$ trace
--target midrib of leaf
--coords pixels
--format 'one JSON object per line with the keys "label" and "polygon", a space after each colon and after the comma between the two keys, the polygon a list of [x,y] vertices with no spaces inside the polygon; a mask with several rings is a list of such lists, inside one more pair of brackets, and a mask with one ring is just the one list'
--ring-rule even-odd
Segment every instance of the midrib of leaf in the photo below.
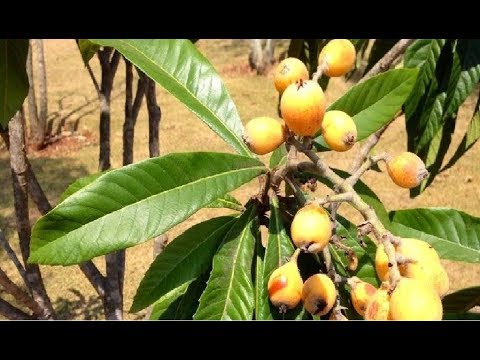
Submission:
{"label": "midrib of leaf", "polygon": [[231,201],[229,201],[223,198],[215,200],[219,202],[219,203],[223,203],[229,205],[237,207],[242,205],[240,205]]}
{"label": "midrib of leaf", "polygon": [[227,289],[226,299],[222,313],[221,318],[222,320],[226,312],[227,308],[227,304],[230,304],[230,294],[232,287],[234,276],[236,272],[237,267],[236,266],[238,259],[238,254],[243,244],[247,230],[251,230],[250,229],[251,220],[250,220],[242,231],[239,243],[237,247],[233,263],[233,266],[230,278],[228,285],[228,291]]}
{"label": "midrib of leaf", "polygon": [[[174,77],[163,67],[157,64],[154,60],[149,57],[138,48],[131,44],[122,40],[116,40],[131,48],[139,54],[143,55],[149,62],[155,66],[158,66],[163,72],[165,74],[176,83],[183,88],[189,93],[196,103],[200,104],[202,108],[206,110],[222,124],[220,125],[238,140],[237,134],[236,134],[220,120],[220,119],[210,108],[206,106],[200,101],[197,98],[188,88]],[[248,149],[241,141],[237,141],[242,147],[245,151],[245,155],[252,157],[252,153]],[[135,61],[131,61],[134,63],[141,68],[141,66],[137,65]],[[199,51],[199,55],[203,57],[200,52]],[[130,60],[129,56],[125,55]],[[196,111],[193,112],[197,113]]]}
{"label": "midrib of leaf", "polygon": [[[135,210],[141,204],[152,198],[159,196],[163,196],[168,193],[193,186],[198,183],[214,178],[243,171],[263,168],[263,166],[256,166],[254,167],[250,167],[232,170],[201,178],[189,183],[166,190],[160,193],[155,194],[116,210],[85,224],[82,224],[80,227],[76,228],[69,232],[50,241],[46,244],[35,249],[36,250],[41,248],[48,249],[49,247],[54,245],[55,241],[68,235],[74,232],[77,232],[81,230],[85,227],[100,221],[105,221],[107,217],[116,214],[123,215],[123,213],[133,207]],[[74,193],[71,197],[67,198],[63,204],[63,206],[69,206],[68,202],[73,202],[78,195],[78,193]],[[91,183],[84,188],[85,191],[89,191],[89,187],[95,186],[95,183]],[[42,229],[42,232],[49,231],[58,231],[54,229]],[[77,206],[87,207],[84,205],[74,204]],[[69,219],[67,220],[77,223],[79,223]],[[94,209],[99,211],[97,208],[92,208]],[[128,190],[122,187],[123,189]],[[91,193],[98,194],[93,192]]]}

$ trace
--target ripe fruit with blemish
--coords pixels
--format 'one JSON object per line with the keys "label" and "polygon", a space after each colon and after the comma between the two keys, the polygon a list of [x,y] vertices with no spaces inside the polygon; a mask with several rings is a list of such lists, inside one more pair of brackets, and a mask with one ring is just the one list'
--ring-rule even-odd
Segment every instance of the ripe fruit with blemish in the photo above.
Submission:
{"label": "ripe fruit with blemish", "polygon": [[326,274],[316,274],[309,277],[304,284],[302,294],[302,299],[304,307],[310,314],[321,316],[327,314],[333,307],[335,303],[337,294],[335,286],[331,279]]}
{"label": "ripe fruit with blemish", "polygon": [[274,84],[277,91],[281,93],[291,84],[301,79],[304,80],[308,80],[309,76],[308,70],[304,63],[296,58],[290,57],[281,61],[278,65],[275,71],[274,78]]}

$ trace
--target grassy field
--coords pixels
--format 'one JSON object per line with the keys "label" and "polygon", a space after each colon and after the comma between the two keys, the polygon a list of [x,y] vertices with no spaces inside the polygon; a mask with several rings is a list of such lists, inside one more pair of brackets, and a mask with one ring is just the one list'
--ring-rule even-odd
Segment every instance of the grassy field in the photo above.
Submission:
{"label": "grassy field", "polygon": [[[96,93],[73,40],[45,40],[45,51],[48,75],[49,121],[52,131],[67,135],[74,134],[51,145],[45,150],[29,154],[33,167],[51,202],[56,205],[59,196],[67,186],[77,178],[96,172],[98,165],[98,130],[99,108]],[[477,183],[480,179],[480,144],[477,143],[455,166],[437,177],[431,187],[415,199],[410,199],[408,191],[396,187],[386,175],[373,172],[367,173],[364,180],[379,196],[389,210],[396,209],[431,206],[452,207],[480,217],[480,189]],[[241,40],[200,40],[197,45],[219,72],[236,104],[243,123],[253,117],[262,115],[276,117],[278,96],[273,86],[271,74],[265,77],[258,77],[248,69],[248,42]],[[162,154],[183,151],[206,150],[231,152],[230,148],[170,94],[158,87],[158,101],[163,112],[160,129],[160,150]],[[46,286],[56,309],[63,319],[93,319],[102,318],[101,304],[93,289],[77,267],[59,267],[41,266]],[[116,77],[112,97],[112,167],[120,167],[122,159],[122,135],[125,68],[121,61]],[[127,273],[125,281],[125,309],[129,308],[139,282],[152,260],[152,241],[127,250]],[[17,243],[8,157],[4,148],[0,153],[0,227],[6,230],[8,237]],[[443,261],[450,277],[452,291],[467,286],[480,285],[480,265],[465,264]],[[396,120],[388,129],[378,146],[379,150],[398,152],[406,149],[406,137],[403,117]],[[148,126],[146,112],[142,107],[135,131],[135,162],[148,157]],[[452,142],[453,148],[459,143],[473,112],[474,100],[469,98],[460,111],[455,134]],[[189,219],[168,232],[170,239],[197,222],[215,215],[226,213],[227,210],[210,209],[200,211]],[[327,101],[331,103],[353,84],[334,78],[326,91]],[[356,148],[344,154],[326,154],[327,161],[338,168],[347,169]],[[256,191],[257,183],[250,183],[233,192],[243,202]],[[13,279],[19,280],[15,270],[2,253],[1,265]],[[31,205],[30,215],[33,223],[41,214]],[[125,313],[127,319],[141,318],[144,313],[132,314]],[[96,74],[99,74],[98,61],[94,58],[91,62]],[[95,263],[104,271],[103,259],[95,259]],[[276,52],[276,56],[287,45],[284,41]],[[348,215],[353,214],[347,209],[343,209]]]}

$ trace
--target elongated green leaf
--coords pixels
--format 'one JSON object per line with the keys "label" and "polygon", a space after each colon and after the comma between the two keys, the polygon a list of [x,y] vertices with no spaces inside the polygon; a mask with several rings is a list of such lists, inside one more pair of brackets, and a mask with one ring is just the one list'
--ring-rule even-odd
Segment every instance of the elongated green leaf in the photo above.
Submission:
{"label": "elongated green leaf", "polygon": [[207,271],[193,281],[180,286],[165,295],[153,305],[153,307],[150,319],[167,320],[192,320],[194,314],[198,306],[200,297],[205,288],[208,277],[210,271]]}
{"label": "elongated green leaf", "polygon": [[458,53],[460,66],[455,71],[459,72],[458,76],[453,77],[458,80],[453,84],[454,90],[446,111],[445,112],[445,117],[449,117],[457,113],[459,106],[463,104],[475,86],[480,80],[480,39],[459,39],[455,51],[457,55]]}
{"label": "elongated green leaf", "polygon": [[[339,99],[329,106],[327,110],[341,110],[352,116],[357,126],[358,140],[364,139],[390,121],[398,111],[400,111],[403,104],[409,95],[415,83],[418,71],[415,69],[396,69],[380,74],[352,87]],[[324,147],[328,148],[319,133],[314,141]]]}
{"label": "elongated green leaf", "polygon": [[211,219],[193,226],[179,236],[172,242],[168,245],[162,253],[158,255],[147,271],[138,288],[132,304],[131,312],[136,312],[148,306],[170,291],[185,283],[192,281],[210,266],[214,253],[234,222],[234,218],[229,216]]}
{"label": "elongated green leaf", "polygon": [[264,268],[264,263],[265,249],[262,244],[262,240],[261,235],[256,238],[255,259],[255,294],[254,317],[255,320],[260,320],[262,317],[261,313],[261,309],[265,301],[269,301],[265,297],[264,291],[263,291],[265,284],[263,276]]}
{"label": "elongated green leaf", "polygon": [[431,77],[426,79],[426,86],[423,94],[418,94],[420,100],[416,99],[412,101],[417,103],[417,107],[408,106],[408,100],[406,107],[410,110],[406,113],[408,140],[408,149],[413,152],[418,153],[430,142],[440,129],[443,124],[445,117],[445,111],[452,96],[454,91],[454,87],[460,71],[455,71],[455,68],[459,69],[459,59],[454,50],[454,41],[449,40],[441,49],[435,64],[434,71]]}
{"label": "elongated green leaf", "polygon": [[443,171],[451,167],[472,147],[480,137],[480,95],[475,108],[475,112],[470,122],[464,137],[463,138],[455,153],[449,161],[448,164],[441,170]]}
{"label": "elongated green leaf", "polygon": [[269,224],[269,236],[265,252],[263,275],[263,286],[260,292],[261,299],[258,304],[259,308],[258,310],[257,319],[261,320],[284,319],[288,320],[297,319],[301,319],[304,315],[301,304],[294,309],[290,310],[284,315],[279,313],[279,309],[273,306],[269,301],[267,285],[271,274],[280,266],[287,262],[294,252],[294,247],[292,242],[286,233],[280,212],[278,199],[274,197],[270,197],[270,208],[271,212]]}
{"label": "elongated green leaf", "polygon": [[0,127],[6,129],[9,121],[21,107],[23,102],[27,95],[29,86],[28,79],[26,72],[26,62],[29,44],[29,40],[22,40],[0,39]]}
{"label": "elongated green leaf", "polygon": [[480,286],[465,288],[456,292],[449,294],[442,299],[443,311],[447,313],[459,313],[466,312],[472,308],[476,306],[480,306]]}
{"label": "elongated green leaf", "polygon": [[225,194],[206,206],[204,207],[209,208],[227,208],[238,211],[242,211],[244,209],[241,203],[235,198],[231,195],[229,194]]}
{"label": "elongated green leaf", "polygon": [[71,265],[79,263],[97,256],[138,244],[159,235],[188,217],[220,196],[247,182],[265,171],[261,162],[252,158],[238,155],[204,152],[170,154],[162,157],[149,159],[107,173],[69,197],[36,223],[32,232],[31,253],[29,261],[34,263]]}
{"label": "elongated green leaf", "polygon": [[108,170],[104,172],[100,172],[80,178],[68,186],[66,190],[61,194],[59,201],[60,202],[64,201],[66,198],[70,196],[97,179],[102,175],[109,171],[110,170]]}
{"label": "elongated green leaf", "polygon": [[425,162],[430,174],[420,187],[411,190],[411,196],[416,196],[429,186],[438,173],[448,150],[455,127],[457,110],[471,92],[480,79],[480,40],[461,40],[455,42],[449,41],[443,48],[436,63],[435,72],[432,76],[428,85],[429,90],[424,93],[422,100],[414,111],[407,114],[407,125],[409,150],[416,152]]}
{"label": "elongated green leaf", "polygon": [[391,230],[395,235],[403,237],[411,237],[423,240],[431,244],[436,250],[441,258],[452,260],[468,262],[480,262],[480,218],[474,217],[463,212],[457,210],[445,208],[418,208],[420,209],[398,210],[390,213],[391,222]]}
{"label": "elongated green leaf", "polygon": [[248,156],[254,156],[243,141],[242,136],[244,130],[236,108],[221,79],[213,67],[191,42],[186,40],[104,40],[91,40],[101,45],[114,47],[147,75],[157,82],[176,97],[183,103],[235,150],[240,154]]}
{"label": "elongated green leaf", "polygon": [[152,311],[150,315],[150,320],[157,320],[164,314],[168,314],[171,307],[175,307],[176,304],[181,301],[181,299],[187,290],[192,281],[189,282],[187,282],[168,292],[157,300],[152,306]]}
{"label": "elongated green leaf", "polygon": [[206,288],[201,297],[199,306],[193,319],[202,320],[250,320],[253,316],[255,295],[252,277],[252,264],[256,239],[258,235],[258,223],[255,206],[249,206],[245,212],[227,234],[214,257],[212,269]]}
{"label": "elongated green leaf", "polygon": [[429,84],[435,73],[436,64],[442,49],[446,42],[446,39],[418,39],[407,48],[404,57],[404,66],[407,68],[419,68],[419,73],[416,82],[405,104],[405,112],[407,119],[410,118],[415,110],[426,91]]}
{"label": "elongated green leaf", "polygon": [[96,44],[89,40],[85,39],[79,39],[77,43],[84,63],[86,65],[97,52],[100,48],[100,45]]}
{"label": "elongated green leaf", "polygon": [[285,164],[287,160],[287,151],[284,143],[281,146],[274,150],[270,158],[269,166],[272,170],[274,168]]}

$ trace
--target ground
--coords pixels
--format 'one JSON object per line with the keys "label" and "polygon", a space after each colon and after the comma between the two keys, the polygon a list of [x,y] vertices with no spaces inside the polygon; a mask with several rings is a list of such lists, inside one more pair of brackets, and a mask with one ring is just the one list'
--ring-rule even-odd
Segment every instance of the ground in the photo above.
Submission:
{"label": "ground", "polygon": [[[45,49],[48,84],[49,125],[54,133],[62,136],[43,151],[28,153],[33,167],[52,204],[56,204],[62,191],[78,177],[96,172],[98,165],[98,134],[99,106],[94,87],[82,61],[74,40],[45,40]],[[363,180],[378,194],[388,210],[419,207],[452,207],[480,217],[480,189],[477,183],[480,179],[480,144],[477,143],[454,167],[439,175],[427,190],[415,199],[410,199],[408,191],[395,186],[385,173],[368,172]],[[277,116],[277,94],[273,86],[272,75],[257,76],[248,69],[248,42],[241,40],[201,40],[196,44],[220,73],[237,107],[243,122],[257,116]],[[160,152],[164,154],[172,152],[205,150],[231,152],[230,148],[173,96],[158,86],[158,101],[162,110],[160,133]],[[94,291],[77,266],[67,267],[41,266],[47,289],[60,316],[65,319],[92,319],[103,318],[101,304]],[[129,309],[138,284],[152,260],[152,241],[127,250],[125,289],[125,310]],[[121,167],[125,69],[121,61],[116,77],[112,97],[112,167]],[[7,152],[0,142],[0,177],[2,184],[0,191],[0,226],[16,244],[15,223]],[[451,291],[468,286],[480,285],[480,265],[467,264],[443,261],[451,281]],[[377,148],[393,153],[406,150],[405,126],[403,117],[396,120],[388,129]],[[148,157],[148,128],[146,112],[142,107],[135,131],[135,162]],[[453,150],[459,143],[473,112],[474,100],[469,98],[461,109],[452,145]],[[168,232],[170,239],[199,221],[224,212],[227,210],[210,209],[201,211]],[[327,100],[330,104],[353,84],[340,79],[333,79],[326,92]],[[338,168],[347,169],[358,144],[351,151],[339,154],[329,153],[325,155],[328,162]],[[234,195],[244,201],[257,190],[257,183],[251,183],[235,191]],[[0,259],[2,267],[18,282],[19,276],[2,253]],[[143,313],[131,314],[125,313],[127,319],[142,319]],[[33,223],[40,215],[32,205],[30,214]],[[99,74],[98,60],[94,58],[91,63],[95,73]],[[95,259],[95,263],[104,271],[103,259]],[[352,212],[345,208],[345,214],[353,216]],[[286,41],[280,47],[285,48]],[[450,150],[447,159],[452,155]]]}

